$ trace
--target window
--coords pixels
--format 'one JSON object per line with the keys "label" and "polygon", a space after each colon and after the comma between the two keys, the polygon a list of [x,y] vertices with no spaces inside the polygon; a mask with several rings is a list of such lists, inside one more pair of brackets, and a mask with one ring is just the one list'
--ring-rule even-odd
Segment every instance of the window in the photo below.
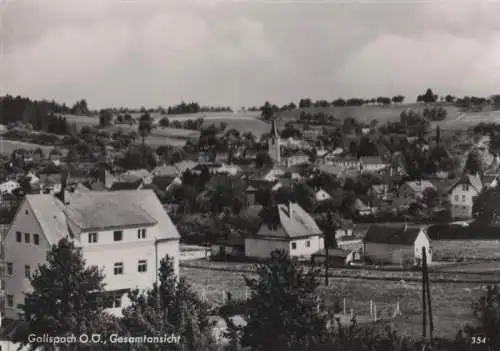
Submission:
{"label": "window", "polygon": [[465,202],[466,200],[466,196],[464,195],[462,195],[462,202]]}
{"label": "window", "polygon": [[14,296],[12,295],[7,295],[7,304],[9,307],[13,307],[14,303]]}
{"label": "window", "polygon": [[18,242],[22,242],[22,233],[18,231],[17,233],[16,231],[16,241]]}
{"label": "window", "polygon": [[455,195],[455,201],[458,202],[459,200],[459,196],[457,195]]}
{"label": "window", "polygon": [[119,230],[121,231],[114,231],[113,238],[114,236],[114,241],[122,241],[123,237],[123,231]]}
{"label": "window", "polygon": [[310,241],[308,241],[310,240],[306,241],[306,247],[309,248],[310,246]]}
{"label": "window", "polygon": [[470,190],[469,189],[469,185],[468,184],[464,184],[463,186],[463,190],[466,191]]}
{"label": "window", "polygon": [[33,241],[35,245],[39,245],[39,234],[33,234]]}
{"label": "window", "polygon": [[91,232],[93,233],[89,233],[89,235],[88,242],[91,243],[97,243],[98,239],[97,238],[97,233],[95,232]]}
{"label": "window", "polygon": [[25,214],[28,215],[29,214],[28,210],[25,210]]}
{"label": "window", "polygon": [[28,233],[24,233],[25,243],[30,243],[30,234]]}
{"label": "window", "polygon": [[122,296],[121,295],[116,293],[117,294],[113,294],[113,297],[112,308],[120,308],[121,306],[121,300]]}
{"label": "window", "polygon": [[122,262],[118,262],[114,264],[114,275],[119,275],[123,274],[123,264]]}
{"label": "window", "polygon": [[291,246],[293,251],[294,250],[295,250],[297,246],[295,242],[292,242]]}
{"label": "window", "polygon": [[145,239],[146,237],[146,229],[138,229],[138,239]]}
{"label": "window", "polygon": [[139,260],[138,263],[138,272],[146,272],[147,270],[147,261],[145,260]]}
{"label": "window", "polygon": [[25,277],[29,279],[31,276],[30,266],[29,265],[25,265]]}
{"label": "window", "polygon": [[7,262],[7,273],[9,276],[13,275],[13,263],[11,262]]}

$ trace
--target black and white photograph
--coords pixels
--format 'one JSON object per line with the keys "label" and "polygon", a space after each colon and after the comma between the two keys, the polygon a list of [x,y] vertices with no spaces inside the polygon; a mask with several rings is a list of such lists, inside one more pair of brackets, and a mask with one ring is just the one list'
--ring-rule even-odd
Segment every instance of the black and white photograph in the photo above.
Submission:
{"label": "black and white photograph", "polygon": [[0,0],[0,351],[500,351],[500,2],[485,0]]}

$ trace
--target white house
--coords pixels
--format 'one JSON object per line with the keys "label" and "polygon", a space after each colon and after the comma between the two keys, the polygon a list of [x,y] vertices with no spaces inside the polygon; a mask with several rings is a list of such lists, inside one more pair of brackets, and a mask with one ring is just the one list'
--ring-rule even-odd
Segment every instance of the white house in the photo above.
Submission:
{"label": "white house", "polygon": [[119,176],[119,181],[124,182],[135,181],[133,180],[141,179],[145,185],[151,184],[153,179],[153,174],[147,170],[145,169],[139,169],[137,170],[130,170],[126,172]]}
{"label": "white house", "polygon": [[18,188],[19,188],[20,184],[16,181],[12,180],[8,180],[0,184],[0,193],[3,194],[12,193],[12,191]]}
{"label": "white house", "polygon": [[379,156],[374,156],[372,157],[361,157],[359,161],[360,161],[360,167],[362,171],[369,172],[374,172],[382,170],[387,167],[389,166],[389,164],[383,161],[381,157]]}
{"label": "white house", "polygon": [[30,291],[31,287],[28,277],[37,269],[38,265],[45,263],[48,250],[62,238],[70,238],[76,246],[81,248],[88,265],[95,265],[104,270],[107,293],[113,295],[113,304],[109,306],[111,313],[119,314],[126,303],[126,292],[130,289],[144,289],[152,287],[159,262],[167,254],[173,258],[175,271],[178,272],[179,249],[179,233],[152,190],[142,190],[107,192],[76,191],[72,193],[66,192],[58,197],[47,194],[27,195],[17,212],[4,240],[6,271],[5,291],[6,297],[6,317],[16,319],[18,311],[17,306],[24,302],[24,292]]}
{"label": "white house", "polygon": [[175,177],[179,175],[180,175],[180,170],[176,167],[172,165],[168,165],[164,164],[162,165],[157,167],[151,172],[154,177],[160,176],[164,176]]}
{"label": "white house", "polygon": [[309,155],[302,151],[299,151],[286,157],[286,163],[287,167],[290,167],[296,165],[300,165],[309,163]]}
{"label": "white house", "polygon": [[307,258],[324,247],[323,234],[312,217],[296,203],[290,203],[287,205],[281,204],[274,207],[275,213],[270,215],[269,219],[263,222],[255,235],[245,237],[245,256],[252,258],[269,258],[272,251],[277,250],[283,250],[291,256],[302,258]]}
{"label": "white house", "polygon": [[242,172],[242,170],[239,166],[235,165],[228,165],[224,163],[216,170],[216,173],[223,174],[225,174],[233,176],[237,175],[237,174]]}
{"label": "white house", "polygon": [[416,181],[409,181],[402,184],[398,190],[398,202],[402,204],[410,204],[415,202],[419,199],[422,199],[424,195],[424,191],[429,188],[436,190],[435,186],[429,181],[425,180],[418,180]]}
{"label": "white house", "polygon": [[424,228],[410,228],[406,225],[401,227],[397,226],[379,225],[374,225],[370,227],[363,240],[363,251],[365,256],[365,260],[375,264],[390,264],[403,266],[416,265],[422,260],[422,249],[424,246],[426,253],[427,263],[432,263],[432,258],[431,243],[426,231]]}
{"label": "white house", "polygon": [[448,198],[451,205],[451,212],[452,218],[461,219],[468,219],[472,217],[472,208],[475,199],[483,189],[483,185],[481,180],[478,176],[470,175],[466,175],[448,190]]}

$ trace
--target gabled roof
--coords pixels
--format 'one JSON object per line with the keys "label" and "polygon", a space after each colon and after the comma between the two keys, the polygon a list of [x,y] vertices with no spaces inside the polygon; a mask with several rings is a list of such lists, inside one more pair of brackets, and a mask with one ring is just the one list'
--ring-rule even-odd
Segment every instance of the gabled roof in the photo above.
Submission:
{"label": "gabled roof", "polygon": [[136,190],[140,188],[143,182],[141,179],[137,179],[139,180],[131,181],[128,182],[124,181],[120,182],[120,181],[113,183],[110,189],[110,191],[127,190]]}
{"label": "gabled roof", "polygon": [[363,164],[386,164],[386,162],[384,162],[380,156],[369,156],[365,157],[361,157],[359,161]]}
{"label": "gabled roof", "polygon": [[478,176],[467,174],[466,174],[457,182],[449,189],[449,192],[453,191],[458,185],[463,184],[467,184],[473,187],[478,193],[482,191],[483,185],[481,180]]}
{"label": "gabled roof", "polygon": [[403,226],[399,227],[383,225],[371,225],[363,240],[366,242],[379,243],[391,244],[396,245],[413,245],[419,234],[422,229],[421,228],[409,227]]}
{"label": "gabled roof", "polygon": [[193,161],[187,160],[179,162],[173,165],[179,169],[180,173],[184,173],[185,171],[189,169],[190,170],[192,169],[198,165],[198,163]]}
{"label": "gabled roof", "polygon": [[423,191],[428,188],[432,188],[435,189],[434,185],[429,181],[427,180],[423,180],[419,181],[408,181],[404,183],[409,186],[413,191],[418,192],[419,192]]}
{"label": "gabled roof", "polygon": [[[289,203],[288,205],[282,204],[277,205],[275,209],[278,215],[279,225],[278,230],[272,230],[266,231],[266,236],[270,236],[288,238],[288,239],[313,235],[321,235],[322,232],[311,215],[306,212],[301,206],[296,203]],[[269,227],[265,221],[260,225]]]}
{"label": "gabled roof", "polygon": [[155,176],[170,176],[174,177],[180,173],[180,170],[176,167],[172,165],[163,165],[155,168],[151,173]]}
{"label": "gabled roof", "polygon": [[107,192],[81,192],[77,190],[75,192],[66,194],[68,204],[64,205],[59,199],[54,196],[45,194],[27,195],[25,200],[31,208],[44,233],[51,244],[56,243],[64,237],[69,236],[77,238],[77,235],[83,231],[140,226],[150,226],[158,223],[159,229],[159,239],[177,239],[181,237],[155,194],[152,190],[142,190]]}

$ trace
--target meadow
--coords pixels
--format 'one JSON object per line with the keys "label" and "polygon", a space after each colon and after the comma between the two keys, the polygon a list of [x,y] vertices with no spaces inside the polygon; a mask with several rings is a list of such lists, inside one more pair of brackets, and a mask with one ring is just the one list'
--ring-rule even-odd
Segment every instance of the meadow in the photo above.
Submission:
{"label": "meadow", "polygon": [[438,261],[453,261],[462,260],[466,261],[485,260],[500,260],[500,240],[437,240],[432,242],[433,256],[433,260]]}
{"label": "meadow", "polygon": [[[352,117],[361,122],[368,123],[373,120],[378,120],[378,125],[399,120],[400,113],[408,109],[412,109],[421,114],[426,106],[425,104],[415,103],[403,104],[394,104],[387,106],[368,105],[362,106],[328,107],[316,107],[301,109],[305,112],[313,114],[321,112],[341,118]],[[456,130],[465,129],[481,122],[495,122],[500,123],[500,111],[490,111],[486,110],[481,112],[465,111],[458,107],[451,105],[438,102],[435,106],[444,108],[447,112],[447,119],[437,122],[431,122],[432,127],[439,125],[444,130]],[[293,111],[283,111],[278,113],[278,116],[284,121],[291,119],[297,119],[301,111],[295,110]]]}
{"label": "meadow", "polygon": [[[402,315],[394,321],[395,329],[403,335],[411,337],[419,337],[421,333],[421,284],[417,282],[406,282],[402,281],[394,282],[382,280],[367,280],[343,278],[330,278],[329,286],[320,285],[319,294],[327,309],[333,310],[335,306],[342,305],[345,297],[347,312],[352,308],[355,314],[366,317],[369,313],[369,301],[373,299],[380,317],[386,317],[394,312],[395,305],[399,302]],[[483,294],[481,284],[473,283],[433,283],[431,278],[431,291],[435,330],[435,335],[442,337],[454,337],[457,331],[466,324],[474,322],[471,306],[472,302],[478,299]],[[224,293],[231,292],[235,298],[243,298],[247,292],[243,276],[254,277],[252,273],[229,272],[181,266],[181,276],[185,277],[195,290],[206,297],[207,301],[216,304],[220,304]]]}
{"label": "meadow", "polygon": [[34,150],[38,148],[42,149],[45,154],[48,154],[53,148],[53,146],[40,145],[38,144],[23,142],[14,140],[10,140],[4,139],[0,136],[0,153],[10,155],[13,151],[17,149]]}

